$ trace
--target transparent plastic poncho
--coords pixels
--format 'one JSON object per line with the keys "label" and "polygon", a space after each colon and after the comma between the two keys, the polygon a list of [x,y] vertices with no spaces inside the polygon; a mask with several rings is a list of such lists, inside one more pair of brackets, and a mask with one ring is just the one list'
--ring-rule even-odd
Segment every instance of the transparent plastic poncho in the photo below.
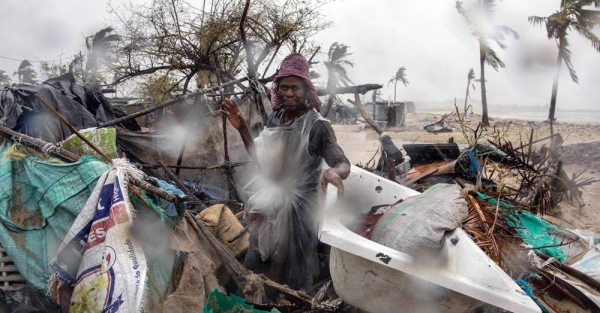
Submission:
{"label": "transparent plastic poncho", "polygon": [[250,245],[246,258],[246,266],[253,271],[261,273],[276,281],[297,289],[308,289],[312,284],[313,280],[319,273],[317,250],[317,225],[316,221],[317,201],[317,188],[320,176],[322,159],[318,155],[310,156],[308,151],[309,135],[313,124],[322,117],[313,109],[306,114],[292,122],[289,126],[282,126],[264,129],[255,141],[260,168],[257,180],[259,187],[257,192],[249,199],[247,215],[250,235]]}

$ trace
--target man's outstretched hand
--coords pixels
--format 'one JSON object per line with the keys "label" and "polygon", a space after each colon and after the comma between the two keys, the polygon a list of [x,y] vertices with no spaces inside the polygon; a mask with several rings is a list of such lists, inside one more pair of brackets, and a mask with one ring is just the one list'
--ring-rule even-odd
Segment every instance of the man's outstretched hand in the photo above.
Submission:
{"label": "man's outstretched hand", "polygon": [[327,184],[331,184],[336,187],[338,191],[338,195],[343,195],[344,193],[344,188],[342,179],[335,169],[333,168],[328,168],[324,173],[321,180],[321,185],[324,193],[326,190]]}
{"label": "man's outstretched hand", "polygon": [[229,121],[235,129],[240,130],[245,126],[245,121],[243,117],[235,100],[231,99],[224,99],[222,102],[222,109],[223,114],[227,117]]}

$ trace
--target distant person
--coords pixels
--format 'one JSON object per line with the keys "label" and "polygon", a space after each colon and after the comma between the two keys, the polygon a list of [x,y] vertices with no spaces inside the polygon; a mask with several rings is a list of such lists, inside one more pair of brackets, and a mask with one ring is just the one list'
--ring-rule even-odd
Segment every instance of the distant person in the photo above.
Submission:
{"label": "distant person", "polygon": [[262,273],[271,279],[296,289],[309,289],[315,277],[319,275],[319,260],[317,250],[317,191],[323,160],[331,167],[323,173],[320,184],[324,191],[328,183],[336,187],[341,195],[344,189],[342,180],[347,178],[350,172],[350,164],[336,140],[335,134],[329,122],[319,114],[321,103],[309,76],[309,64],[301,54],[291,54],[284,59],[273,83],[271,94],[273,109],[265,128],[254,141],[234,100],[224,99],[223,104],[224,113],[234,128],[238,130],[249,154],[258,161],[259,171],[258,180],[259,190],[249,199],[247,213],[250,237],[250,244],[245,261],[246,267],[258,273]]}

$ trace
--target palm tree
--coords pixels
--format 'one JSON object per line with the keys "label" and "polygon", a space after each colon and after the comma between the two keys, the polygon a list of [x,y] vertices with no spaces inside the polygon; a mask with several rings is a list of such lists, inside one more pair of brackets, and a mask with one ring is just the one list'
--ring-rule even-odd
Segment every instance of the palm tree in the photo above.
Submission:
{"label": "palm tree", "polygon": [[86,71],[92,81],[97,81],[97,72],[100,65],[110,65],[112,61],[112,57],[110,52],[114,49],[115,43],[121,40],[120,35],[110,33],[114,31],[112,27],[108,27],[99,31],[93,36],[86,37],[86,46],[88,51],[88,55],[86,65]]}
{"label": "palm tree", "polygon": [[474,81],[475,79],[475,74],[473,68],[471,68],[468,73],[468,77],[466,93],[464,107],[463,116],[466,117],[467,115],[467,103],[469,96],[469,92],[471,86],[475,91],[476,89],[474,84],[472,84],[473,79]]}
{"label": "palm tree", "polygon": [[348,51],[349,46],[336,42],[335,42],[329,47],[328,60],[324,62],[325,65],[328,71],[328,75],[327,88],[330,93],[327,103],[322,113],[323,116],[326,117],[330,109],[335,97],[334,89],[340,85],[347,86],[352,83],[348,76],[346,66],[354,67],[354,63],[346,59],[350,54]]}
{"label": "palm tree", "polygon": [[493,25],[489,23],[495,4],[495,0],[477,0],[470,12],[463,9],[461,1],[456,1],[456,10],[464,17],[472,32],[473,36],[478,40],[479,46],[480,76],[482,99],[482,112],[483,110],[482,123],[485,126],[489,126],[488,110],[487,105],[485,71],[485,62],[495,70],[506,67],[504,63],[490,46],[490,40],[496,43],[502,50],[508,48],[504,43],[505,35],[513,35],[517,40],[519,37],[516,31],[504,25]]}
{"label": "palm tree", "polygon": [[409,83],[406,77],[406,68],[402,65],[397,71],[395,75],[389,80],[388,85],[388,86],[393,83],[394,85],[394,102],[396,102],[396,92],[397,82],[402,82],[406,87]]}
{"label": "palm tree", "polygon": [[555,113],[558,84],[561,67],[564,60],[572,80],[577,84],[579,80],[571,60],[571,52],[568,47],[569,43],[567,39],[568,31],[574,29],[583,36],[589,40],[596,51],[600,52],[600,39],[592,32],[592,28],[600,22],[600,11],[592,10],[584,8],[593,5],[596,7],[600,6],[600,0],[561,0],[560,10],[547,17],[529,16],[528,21],[534,25],[545,25],[549,39],[555,39],[559,50],[557,59],[555,76],[553,82],[551,99],[548,119],[552,123],[555,119]]}
{"label": "palm tree", "polygon": [[36,79],[37,73],[34,69],[33,71],[33,65],[27,60],[23,60],[20,64],[18,69],[17,71],[13,73],[13,76],[17,75],[19,83],[24,83],[33,84],[37,83]]}
{"label": "palm tree", "polygon": [[0,84],[10,84],[11,80],[9,76],[7,75],[6,75],[4,70],[0,70]]}

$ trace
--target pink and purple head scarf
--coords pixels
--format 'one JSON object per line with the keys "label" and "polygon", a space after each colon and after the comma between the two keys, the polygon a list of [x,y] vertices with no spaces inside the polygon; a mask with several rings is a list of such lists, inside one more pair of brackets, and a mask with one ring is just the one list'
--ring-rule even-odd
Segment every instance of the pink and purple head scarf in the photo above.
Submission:
{"label": "pink and purple head scarf", "polygon": [[281,100],[278,93],[279,86],[279,82],[282,78],[290,76],[295,76],[303,80],[308,88],[306,91],[306,101],[309,108],[313,108],[318,112],[320,112],[321,102],[317,94],[316,89],[311,81],[309,71],[309,66],[308,61],[300,54],[294,53],[287,56],[282,62],[279,71],[274,79],[271,91],[271,100],[274,112],[281,109]]}

